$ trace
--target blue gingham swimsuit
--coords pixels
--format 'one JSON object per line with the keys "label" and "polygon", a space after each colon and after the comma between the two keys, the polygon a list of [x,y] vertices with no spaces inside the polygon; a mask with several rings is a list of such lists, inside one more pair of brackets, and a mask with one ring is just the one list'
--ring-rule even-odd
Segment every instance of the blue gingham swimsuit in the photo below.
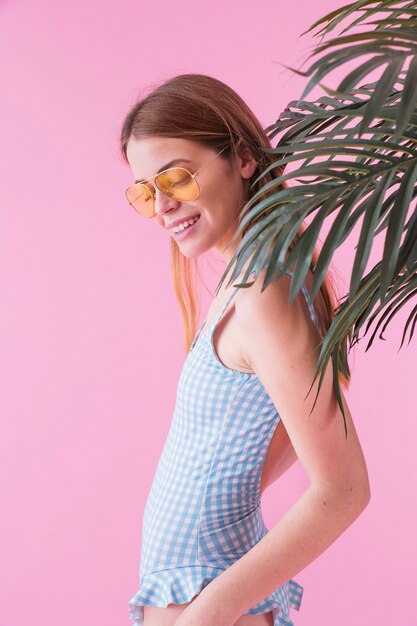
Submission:
{"label": "blue gingham swimsuit", "polygon": [[[143,604],[159,607],[188,602],[224,570],[247,552],[268,532],[261,514],[260,484],[261,473],[269,446],[280,417],[273,403],[256,374],[237,371],[224,366],[215,352],[212,341],[214,329],[238,288],[235,288],[202,337],[196,342],[206,321],[201,324],[184,362],[178,384],[173,418],[146,503],[143,518],[140,572],[140,589],[129,602],[130,617],[136,626],[143,624]],[[245,613],[255,614],[273,611],[274,626],[295,626],[289,616],[290,606],[299,611],[304,588],[291,578]],[[307,288],[302,286],[314,324],[318,324]]]}

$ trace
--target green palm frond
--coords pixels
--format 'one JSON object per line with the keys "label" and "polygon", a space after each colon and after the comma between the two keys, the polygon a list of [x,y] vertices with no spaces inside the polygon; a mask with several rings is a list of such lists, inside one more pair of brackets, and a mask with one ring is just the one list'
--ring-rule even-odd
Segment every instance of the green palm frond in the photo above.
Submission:
{"label": "green palm frond", "polygon": [[[311,297],[315,299],[335,251],[347,238],[360,219],[361,225],[353,263],[348,295],[340,305],[331,325],[323,339],[313,384],[319,374],[318,395],[326,366],[332,360],[336,396],[346,424],[339,384],[338,373],[349,374],[348,355],[363,328],[365,335],[375,321],[375,329],[366,349],[370,347],[377,331],[382,327],[380,338],[387,325],[399,310],[417,294],[417,214],[415,203],[417,190],[417,2],[382,1],[374,2],[367,0],[348,5],[329,14],[316,22],[307,32],[321,25],[320,34],[329,33],[349,16],[352,20],[343,33],[353,28],[374,26],[374,30],[339,36],[317,46],[310,56],[323,55],[305,72],[297,71],[310,79],[300,99],[290,103],[275,123],[266,129],[270,140],[280,135],[277,147],[264,150],[277,156],[273,163],[263,171],[254,184],[259,183],[271,169],[282,171],[289,163],[294,169],[266,183],[246,204],[238,230],[230,245],[247,229],[225,273],[233,267],[230,283],[240,274],[244,265],[249,261],[241,286],[249,286],[248,277],[266,267],[264,288],[294,262],[294,273],[291,281],[290,302],[295,298],[304,282],[312,260],[312,254],[326,219],[331,216],[333,221],[315,264]],[[305,95],[335,68],[356,60],[358,64],[340,83],[337,89],[324,88],[326,95],[313,102],[303,101]],[[375,237],[384,231],[385,237],[382,259],[365,275]],[[411,341],[417,321],[417,305],[407,320],[401,345],[409,329]],[[379,80],[363,85],[358,83],[372,71],[385,65]],[[284,261],[293,239],[307,217],[310,221]],[[365,62],[359,58],[371,55]]]}
{"label": "green palm frond", "polygon": [[[306,34],[322,23],[326,24],[318,34],[331,32],[341,21],[357,12],[362,13],[342,30],[342,34],[357,26],[374,26],[372,30],[338,37],[316,46],[309,59],[330,50],[309,67],[308,71],[292,70],[302,75],[311,77],[300,97],[300,103],[320,81],[332,71],[344,64],[360,57],[369,57],[348,74],[333,93],[341,95],[349,93],[368,73],[383,65],[387,65],[367,104],[367,109],[362,121],[360,132],[364,132],[389,95],[403,67],[409,62],[406,84],[402,92],[402,99],[397,118],[397,138],[407,125],[415,105],[417,94],[417,2],[412,2],[367,0],[357,2],[332,12],[311,26]],[[376,17],[375,21],[366,21],[372,17]]]}

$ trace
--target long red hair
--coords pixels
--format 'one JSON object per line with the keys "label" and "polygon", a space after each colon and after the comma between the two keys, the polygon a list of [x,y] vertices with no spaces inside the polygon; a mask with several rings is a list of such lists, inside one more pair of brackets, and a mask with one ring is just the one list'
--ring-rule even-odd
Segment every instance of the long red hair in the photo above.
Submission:
{"label": "long red hair", "polygon": [[[182,74],[165,81],[135,103],[123,121],[120,139],[120,147],[123,158],[128,163],[126,152],[128,141],[132,137],[137,139],[148,136],[178,137],[198,142],[218,151],[227,144],[226,150],[218,158],[229,159],[235,153],[237,141],[241,138],[250,149],[259,165],[250,181],[247,201],[268,182],[282,174],[282,170],[274,167],[256,183],[252,183],[268,166],[275,162],[276,154],[263,151],[272,147],[267,135],[258,119],[239,95],[230,87],[216,78],[201,74]],[[177,242],[171,237],[171,264],[175,293],[180,307],[183,323],[185,350],[188,352],[196,332],[199,314],[199,287],[201,276],[198,258],[190,259],[182,254]],[[318,307],[315,299],[313,303],[322,337],[326,333],[334,317],[338,302],[333,282],[328,269],[320,289],[324,306]],[[315,247],[309,268],[314,272],[319,252]],[[291,244],[290,250],[306,228],[303,223]],[[350,379],[339,373],[340,382],[347,388]]]}

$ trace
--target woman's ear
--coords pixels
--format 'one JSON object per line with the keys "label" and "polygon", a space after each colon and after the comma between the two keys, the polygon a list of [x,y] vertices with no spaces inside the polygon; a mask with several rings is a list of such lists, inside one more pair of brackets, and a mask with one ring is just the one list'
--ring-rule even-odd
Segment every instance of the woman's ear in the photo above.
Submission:
{"label": "woman's ear", "polygon": [[236,153],[238,165],[240,173],[243,178],[251,178],[255,172],[258,164],[252,152],[246,142],[241,138],[240,138],[236,144]]}

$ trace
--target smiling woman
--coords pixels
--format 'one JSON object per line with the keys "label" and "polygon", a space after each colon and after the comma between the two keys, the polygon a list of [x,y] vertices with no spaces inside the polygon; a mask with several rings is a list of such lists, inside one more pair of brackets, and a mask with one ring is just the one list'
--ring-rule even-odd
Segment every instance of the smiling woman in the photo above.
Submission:
{"label": "smiling woman", "polygon": [[[222,157],[228,146],[216,151],[199,143],[179,138],[153,136],[140,139],[131,138],[126,147],[126,157],[135,176],[137,171],[143,171],[143,163],[157,171],[158,165],[165,162],[172,155],[183,155],[180,160],[195,163],[195,171],[189,171],[178,167],[152,176],[148,180],[154,179],[155,185],[151,188],[142,183],[138,191],[137,184],[127,190],[128,199],[136,210],[147,217],[155,217],[155,221],[167,230],[199,215],[198,226],[190,227],[187,232],[177,236],[171,232],[177,242],[188,242],[181,247],[181,252],[189,258],[196,257],[214,247],[222,253],[227,241],[235,230],[239,214],[245,199],[242,188],[242,178],[250,176],[256,166],[254,160],[243,166],[241,175],[228,159]],[[219,193],[219,189],[228,191],[228,193]],[[181,185],[175,186],[179,180]]]}
{"label": "smiling woman", "polygon": [[[160,168],[156,174],[147,179],[140,181],[136,181],[134,185],[129,187],[126,191],[126,195],[129,202],[140,214],[146,217],[154,217],[156,212],[155,203],[155,187],[165,195],[180,201],[191,201],[197,198],[200,192],[197,176],[211,163],[212,159],[197,171],[193,173],[184,167],[171,167],[175,164],[184,163],[193,163],[193,161],[185,158],[175,158]],[[226,149],[224,148],[213,157],[216,158]],[[127,157],[129,161],[133,160],[135,155],[133,153],[133,157]],[[155,185],[150,182],[154,181]],[[180,223],[179,219],[176,223]]]}
{"label": "smiling woman", "polygon": [[[361,512],[369,501],[369,483],[363,455],[347,405],[348,438],[344,438],[343,423],[333,392],[332,373],[327,371],[314,412],[306,395],[313,376],[319,342],[331,322],[336,302],[328,276],[314,301],[309,298],[316,255],[301,294],[289,305],[291,266],[263,290],[264,267],[248,289],[227,286],[227,279],[218,289],[207,316],[196,334],[195,305],[190,266],[207,251],[215,248],[228,263],[240,242],[231,243],[247,200],[267,181],[280,174],[272,166],[262,182],[253,183],[260,171],[273,163],[269,141],[258,120],[239,96],[220,80],[198,74],[185,74],[165,82],[132,108],[123,123],[120,147],[136,181],[126,192],[128,201],[140,216],[150,218],[170,234],[175,288],[184,319],[187,354],[182,369],[170,428],[144,509],[139,591],[129,601],[130,615],[137,626],[293,626],[289,609],[299,609],[304,589],[292,578],[330,545]],[[261,510],[261,491],[299,458],[310,480],[309,488],[272,530],[266,529]]]}

